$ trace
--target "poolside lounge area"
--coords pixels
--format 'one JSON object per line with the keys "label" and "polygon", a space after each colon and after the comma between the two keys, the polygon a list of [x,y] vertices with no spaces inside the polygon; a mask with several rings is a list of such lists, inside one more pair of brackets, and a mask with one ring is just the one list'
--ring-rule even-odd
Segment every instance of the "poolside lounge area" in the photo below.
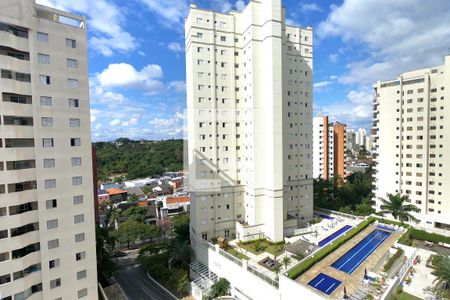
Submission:
{"label": "poolside lounge area", "polygon": [[[399,231],[393,232],[383,240],[371,254],[361,262],[359,266],[350,269],[348,273],[344,271],[339,270],[332,265],[342,257],[356,245],[368,236],[376,229],[376,225],[372,224],[363,230],[361,232],[320,261],[303,274],[296,280],[306,286],[314,280],[317,276],[326,275],[336,280],[336,282],[340,282],[337,287],[329,285],[333,290],[330,294],[320,292],[317,288],[315,291],[333,299],[342,299],[344,295],[344,286],[348,296],[359,295],[363,289],[370,290],[368,283],[364,284],[363,280],[367,270],[371,270],[385,255],[401,235]],[[357,296],[353,299],[359,299]],[[383,291],[375,291],[380,293]]]}

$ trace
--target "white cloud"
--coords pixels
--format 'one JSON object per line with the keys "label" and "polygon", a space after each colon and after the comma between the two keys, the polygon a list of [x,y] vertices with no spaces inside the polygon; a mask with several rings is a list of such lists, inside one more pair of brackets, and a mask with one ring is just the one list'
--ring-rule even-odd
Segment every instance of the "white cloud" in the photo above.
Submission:
{"label": "white cloud", "polygon": [[59,9],[87,15],[88,21],[88,27],[92,32],[92,36],[90,42],[91,47],[103,55],[108,56],[113,55],[115,51],[122,52],[134,51],[137,47],[137,41],[132,35],[123,28],[126,20],[123,10],[111,1],[105,0],[97,0],[93,1],[87,0],[37,0],[38,3]]}
{"label": "white cloud", "polygon": [[323,115],[328,115],[334,120],[346,123],[350,128],[359,127],[370,128],[372,125],[372,106],[373,92],[369,88],[353,90],[347,93],[345,100],[336,102],[325,106],[314,105],[314,110],[315,114],[319,113]]}
{"label": "white cloud", "polygon": [[236,0],[235,6],[238,11],[243,11],[246,5],[244,1],[240,0],[238,0],[237,2]]}
{"label": "white cloud", "polygon": [[320,23],[316,32],[320,39],[328,37],[341,37],[345,43],[352,43],[360,47],[365,46],[369,54],[366,59],[357,60],[347,65],[348,72],[340,78],[340,82],[345,83],[371,84],[378,80],[386,80],[396,77],[399,73],[422,67],[442,64],[444,55],[450,43],[450,28],[448,21],[448,12],[450,8],[450,2],[446,0],[437,0],[424,2],[419,0],[345,0],[341,6],[334,6],[326,21]]}
{"label": "white cloud", "polygon": [[170,27],[173,25],[178,26],[178,27],[182,25],[187,14],[189,6],[188,1],[184,0],[141,0],[149,9],[159,17],[159,21],[164,25]]}
{"label": "white cloud", "polygon": [[319,7],[317,3],[301,3],[300,6],[300,11],[303,12],[312,12],[316,11],[318,12],[322,11],[322,8]]}
{"label": "white cloud", "polygon": [[166,88],[163,82],[159,80],[157,80],[163,76],[162,68],[158,65],[148,65],[137,71],[132,65],[124,63],[119,63],[115,64],[111,64],[97,76],[99,84],[103,87],[110,87],[135,88],[144,90],[147,94],[156,94],[165,91]]}
{"label": "white cloud", "polygon": [[332,81],[330,81],[326,80],[328,81],[324,81],[318,82],[313,84],[314,89],[317,89],[324,88],[330,85],[331,83],[332,85]]}
{"label": "white cloud", "polygon": [[148,123],[153,130],[157,130],[161,134],[168,136],[177,136],[181,137],[183,133],[184,129],[184,123],[185,117],[184,113],[178,111],[173,115],[168,117],[162,118],[155,118],[149,121]]}
{"label": "white cloud", "polygon": [[123,122],[122,123],[121,125],[126,127],[131,126],[133,126],[137,124],[138,123],[138,119],[136,118],[131,118],[127,121]]}
{"label": "white cloud", "polygon": [[329,56],[329,60],[334,63],[338,61],[339,55],[338,53],[333,53],[335,54],[330,54]]}
{"label": "white cloud", "polygon": [[168,49],[172,51],[177,53],[178,52],[184,52],[184,47],[182,47],[179,43],[175,42],[172,42],[168,44]]}
{"label": "white cloud", "polygon": [[109,122],[110,127],[111,126],[117,126],[121,124],[121,120],[119,119],[115,119]]}
{"label": "white cloud", "polygon": [[183,81],[171,81],[173,82],[169,82],[168,86],[169,90],[173,89],[174,90],[177,92],[184,92],[186,89],[186,83]]}
{"label": "white cloud", "polygon": [[298,22],[290,18],[286,18],[285,23],[286,21],[286,24],[290,26],[294,26],[298,27],[301,26]]}

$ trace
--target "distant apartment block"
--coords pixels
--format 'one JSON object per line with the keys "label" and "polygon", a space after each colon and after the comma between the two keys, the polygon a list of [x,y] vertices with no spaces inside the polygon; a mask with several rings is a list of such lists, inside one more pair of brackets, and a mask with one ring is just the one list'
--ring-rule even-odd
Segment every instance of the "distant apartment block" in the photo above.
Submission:
{"label": "distant apartment block", "polygon": [[4,300],[33,299],[97,299],[97,284],[93,179],[90,133],[90,119],[85,18],[39,5],[30,0],[1,0],[0,5],[0,121],[0,298]]}
{"label": "distant apartment block", "polygon": [[251,1],[242,13],[234,11],[224,14],[198,8],[192,4],[186,21],[187,111],[189,179],[189,190],[191,194],[191,233],[193,237],[209,240],[221,236],[227,238],[252,239],[263,236],[273,241],[282,241],[285,230],[306,224],[313,216],[312,163],[312,75],[313,57],[311,28],[299,28],[286,25],[281,0],[267,1]]}
{"label": "distant apartment block", "polygon": [[345,162],[347,143],[346,125],[337,122],[335,123],[329,123],[329,120],[327,116],[313,117],[313,174],[314,178],[321,178],[327,180],[333,177],[338,176],[343,179],[346,173]]}
{"label": "distant apartment block", "polygon": [[376,202],[376,210],[380,209],[381,202],[378,198],[386,198],[386,193],[399,193],[409,196],[411,203],[417,206],[422,211],[417,215],[423,226],[450,229],[450,190],[448,186],[450,179],[450,138],[449,108],[450,92],[450,56],[446,56],[444,65],[403,73],[397,79],[389,81],[379,81],[374,86],[376,94],[374,101],[374,119],[373,126],[376,133],[374,140],[376,168],[374,198]]}

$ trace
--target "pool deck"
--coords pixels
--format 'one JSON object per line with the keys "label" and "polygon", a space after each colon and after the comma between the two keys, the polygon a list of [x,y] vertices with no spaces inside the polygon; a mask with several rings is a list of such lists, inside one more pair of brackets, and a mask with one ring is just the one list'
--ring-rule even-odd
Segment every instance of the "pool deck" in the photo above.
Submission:
{"label": "pool deck", "polygon": [[402,234],[402,232],[394,232],[355,270],[351,275],[331,267],[332,264],[376,228],[376,226],[372,224],[350,240],[315,265],[304,274],[295,280],[307,286],[309,282],[319,274],[323,273],[332,277],[342,282],[336,290],[331,295],[327,295],[315,289],[314,290],[325,297],[332,299],[342,299],[344,292],[344,286],[346,287],[347,295],[350,296],[356,292],[361,286],[364,275],[364,269],[366,268],[368,272],[384,255],[392,247],[395,242]]}

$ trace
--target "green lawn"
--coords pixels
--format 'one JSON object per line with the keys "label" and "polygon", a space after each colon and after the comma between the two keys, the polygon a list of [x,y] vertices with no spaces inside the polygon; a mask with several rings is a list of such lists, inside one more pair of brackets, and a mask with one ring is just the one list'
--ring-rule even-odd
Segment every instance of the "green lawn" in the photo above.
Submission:
{"label": "green lawn", "polygon": [[239,243],[239,246],[244,249],[251,252],[256,255],[258,255],[264,252],[267,252],[271,254],[275,255],[277,250],[278,250],[278,254],[282,253],[282,252],[284,248],[284,244],[282,243],[272,243],[266,240],[254,240],[256,241],[247,242],[243,242]]}
{"label": "green lawn", "polygon": [[231,247],[225,251],[240,259],[241,259],[250,260],[248,259],[250,258],[236,250],[235,248]]}
{"label": "green lawn", "polygon": [[422,300],[422,299],[412,295],[405,292],[403,292],[398,295],[397,295],[395,299],[398,300]]}

